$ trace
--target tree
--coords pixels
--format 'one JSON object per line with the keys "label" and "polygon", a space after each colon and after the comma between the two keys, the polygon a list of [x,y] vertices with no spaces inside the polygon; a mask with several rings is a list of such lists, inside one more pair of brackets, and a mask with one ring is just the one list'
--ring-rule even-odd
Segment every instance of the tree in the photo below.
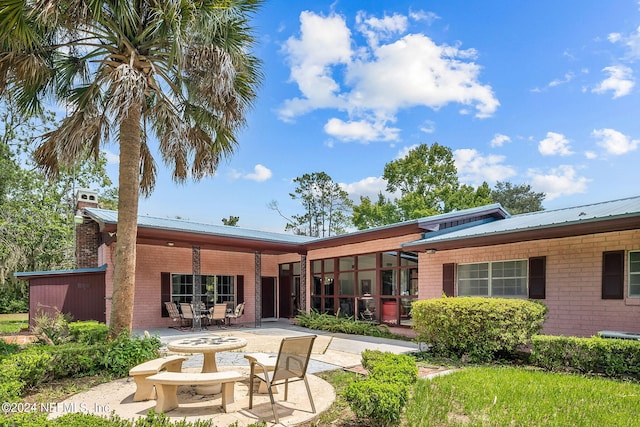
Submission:
{"label": "tree", "polygon": [[546,196],[545,193],[537,193],[532,190],[530,185],[525,184],[515,185],[509,182],[497,182],[495,187],[491,192],[491,197],[494,203],[500,203],[510,214],[519,214],[544,210],[542,203]]}
{"label": "tree", "polygon": [[385,165],[383,177],[387,182],[387,191],[391,192],[400,191],[402,196],[396,201],[403,214],[403,219],[413,219],[443,212],[446,206],[446,201],[458,188],[458,178],[452,152],[450,148],[435,143],[432,145],[422,144],[412,150],[404,157],[390,162]]}
{"label": "tree", "polygon": [[360,197],[360,204],[353,206],[353,215],[352,220],[355,226],[361,230],[402,221],[402,215],[398,206],[386,197],[380,192],[378,195],[378,200],[373,204],[369,197]]}
{"label": "tree", "polygon": [[[295,200],[299,200],[306,212],[301,215],[293,215],[286,225],[285,229],[293,231],[297,234],[318,237],[325,237],[344,233],[350,221],[348,214],[352,205],[347,193],[324,172],[317,172],[310,174],[306,174],[293,180],[297,185],[294,193],[290,193],[290,197]],[[276,202],[272,202],[271,207],[280,213]]]}
{"label": "tree", "polygon": [[493,203],[491,196],[491,190],[489,186],[485,181],[483,184],[476,188],[466,184],[460,186],[445,203],[445,211],[449,212],[457,210],[465,209],[487,205]]}
{"label": "tree", "polygon": [[46,134],[35,153],[36,159],[48,176],[56,176],[62,168],[73,165],[87,155],[97,158],[101,144],[108,143],[112,134],[119,147],[118,225],[110,331],[112,337],[131,328],[133,313],[138,197],[152,193],[156,176],[156,165],[148,143],[148,132],[157,137],[161,158],[172,168],[174,181],[182,182],[190,177],[197,179],[214,174],[220,160],[231,154],[237,144],[236,132],[245,122],[246,112],[253,102],[261,76],[259,61],[250,53],[254,41],[248,22],[261,0],[186,0],[179,2],[143,0],[134,1],[122,0],[45,0],[38,2],[0,0],[0,93],[13,95],[24,112],[41,111],[44,98],[51,96],[71,111],[58,128]]}
{"label": "tree", "polygon": [[222,221],[224,225],[229,226],[237,226],[238,223],[240,218],[238,216],[234,216],[230,215],[229,218],[222,218]]}

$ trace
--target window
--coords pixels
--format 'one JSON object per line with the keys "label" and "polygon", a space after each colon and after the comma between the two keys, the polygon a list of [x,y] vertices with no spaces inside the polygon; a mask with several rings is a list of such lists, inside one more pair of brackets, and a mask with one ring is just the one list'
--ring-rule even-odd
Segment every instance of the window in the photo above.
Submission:
{"label": "window", "polygon": [[[230,302],[235,304],[235,285],[234,276],[214,275],[201,275],[200,280],[201,286],[200,293],[202,301],[210,305],[217,303]],[[178,303],[183,302],[190,303],[193,298],[193,280],[194,276],[191,274],[171,274],[171,300]]]}
{"label": "window", "polygon": [[457,284],[459,296],[484,296],[507,297],[527,297],[527,276],[528,264],[527,260],[511,260],[509,261],[493,262],[469,264],[463,264],[458,266]]}
{"label": "window", "polygon": [[640,297],[640,250],[635,252],[629,252],[629,297]]}

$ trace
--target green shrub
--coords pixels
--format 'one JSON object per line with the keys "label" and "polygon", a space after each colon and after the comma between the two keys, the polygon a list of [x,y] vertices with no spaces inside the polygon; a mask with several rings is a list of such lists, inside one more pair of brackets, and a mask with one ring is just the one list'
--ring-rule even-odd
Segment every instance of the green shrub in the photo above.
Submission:
{"label": "green shrub", "polygon": [[511,356],[520,347],[529,343],[531,336],[541,330],[547,309],[543,304],[537,302],[517,299],[470,297],[450,298],[443,298],[415,301],[412,307],[414,326],[418,340],[431,345],[431,351],[440,356],[466,358],[473,362],[488,361],[501,356]]}
{"label": "green shrub", "polygon": [[350,334],[354,334],[367,336],[388,337],[393,336],[386,325],[378,325],[367,322],[357,321],[351,316],[341,317],[324,313],[319,313],[312,309],[309,313],[301,312],[296,317],[298,326],[306,327],[311,329]]}
{"label": "green shrub", "polygon": [[95,321],[81,321],[69,323],[68,327],[72,342],[87,344],[100,344],[106,341],[109,330],[108,326],[106,324]]}
{"label": "green shrub", "polygon": [[56,345],[71,341],[71,337],[69,331],[69,323],[71,320],[71,315],[57,311],[52,315],[43,311],[38,311],[34,319],[33,333],[37,338],[40,343],[51,345]]}
{"label": "green shrub", "polygon": [[368,378],[363,380],[351,383],[345,390],[344,395],[354,413],[359,420],[367,420],[377,426],[395,425],[399,422],[402,409],[406,404],[408,400],[408,385],[401,383],[383,382],[373,378]]}
{"label": "green shrub", "polygon": [[108,343],[106,352],[102,356],[102,363],[109,372],[116,376],[121,377],[127,376],[130,368],[141,363],[159,357],[158,351],[161,345],[160,340],[156,337],[133,337],[127,333],[123,333],[112,341]]}
{"label": "green shrub", "polygon": [[370,372],[366,379],[354,382],[348,385],[344,392],[344,396],[356,416],[360,420],[367,420],[374,425],[389,425],[398,424],[402,410],[407,403],[409,394],[409,389],[417,380],[417,367],[414,359],[407,355],[400,355],[374,350],[365,350],[362,355],[362,365]]}
{"label": "green shrub", "polygon": [[73,343],[70,343],[57,346],[48,346],[43,348],[52,356],[51,374],[53,378],[80,377],[99,374],[104,368],[103,359],[101,355],[105,353],[107,349],[107,344],[98,344],[92,345]]}
{"label": "green shrub", "polygon": [[414,384],[417,380],[418,370],[416,364],[415,359],[410,356],[403,354],[396,354],[374,350],[365,350],[362,354],[362,364],[369,372],[369,376],[383,382],[397,382],[407,384]]}
{"label": "green shrub", "polygon": [[532,350],[530,358],[530,363],[551,371],[559,371],[576,372],[586,374],[597,374],[615,378],[628,378],[640,380],[640,341],[615,339],[604,339],[599,337],[585,338],[537,335],[532,338]]}
{"label": "green shrub", "polygon": [[29,387],[34,386],[53,377],[50,370],[52,366],[53,358],[48,352],[42,350],[42,346],[32,346],[3,360],[0,366],[0,378],[6,378],[10,380],[19,380]]}
{"label": "green shrub", "polygon": [[14,354],[20,351],[20,346],[16,344],[12,344],[8,343],[3,340],[0,339],[0,360],[4,357],[9,355]]}

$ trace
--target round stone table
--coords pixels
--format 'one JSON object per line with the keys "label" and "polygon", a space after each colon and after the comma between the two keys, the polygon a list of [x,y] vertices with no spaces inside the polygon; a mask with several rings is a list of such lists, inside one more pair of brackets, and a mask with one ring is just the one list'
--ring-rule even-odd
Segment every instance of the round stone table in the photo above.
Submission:
{"label": "round stone table", "polygon": [[[212,335],[201,337],[190,337],[172,341],[167,344],[167,347],[170,351],[182,353],[203,353],[204,360],[202,370],[203,373],[210,372],[218,372],[215,356],[217,352],[227,351],[245,347],[247,343],[246,339],[229,336],[222,336]],[[200,394],[216,394],[221,392],[221,385],[213,386],[200,386],[195,390]]]}

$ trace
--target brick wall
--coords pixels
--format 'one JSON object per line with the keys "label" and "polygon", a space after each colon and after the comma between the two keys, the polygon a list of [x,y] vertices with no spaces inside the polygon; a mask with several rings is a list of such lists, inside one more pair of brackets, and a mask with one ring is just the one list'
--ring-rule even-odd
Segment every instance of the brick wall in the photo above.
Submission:
{"label": "brick wall", "polygon": [[[592,336],[600,330],[616,330],[640,332],[640,298],[627,298],[620,300],[602,300],[601,295],[602,265],[602,252],[618,250],[640,250],[640,230],[606,233],[584,236],[500,245],[487,247],[442,251],[431,254],[421,253],[419,257],[419,293],[421,299],[436,298],[442,296],[442,263],[467,263],[521,259],[539,256],[546,256],[546,299],[542,301],[549,307],[549,314],[544,326],[544,333],[561,335]],[[628,295],[628,273],[625,278],[625,296]],[[628,272],[628,256],[625,260],[625,272]]]}
{"label": "brick wall", "polygon": [[81,224],[76,224],[76,251],[75,255],[77,268],[87,268],[98,267],[98,250],[100,239],[99,225],[95,222],[85,218]]}

